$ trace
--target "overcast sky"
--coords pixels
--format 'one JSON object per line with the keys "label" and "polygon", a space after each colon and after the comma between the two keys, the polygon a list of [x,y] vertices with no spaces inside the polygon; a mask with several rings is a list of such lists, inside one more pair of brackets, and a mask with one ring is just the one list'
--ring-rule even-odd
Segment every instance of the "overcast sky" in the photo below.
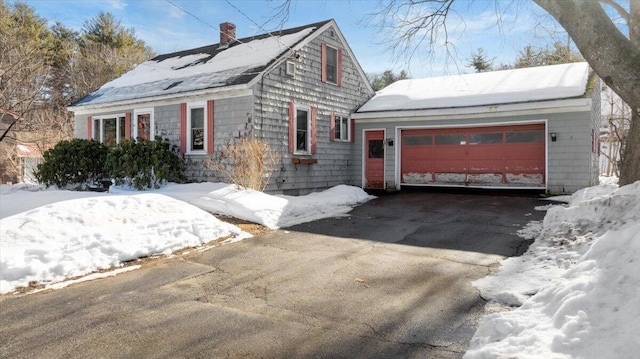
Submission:
{"label": "overcast sky", "polygon": [[[530,0],[457,0],[447,20],[449,46],[445,48],[441,32],[434,54],[426,54],[424,45],[410,58],[387,51],[389,44],[386,33],[374,24],[367,24],[366,15],[376,11],[378,3],[374,0],[294,0],[288,21],[283,26],[287,28],[334,18],[366,73],[379,73],[392,68],[396,73],[403,69],[408,70],[412,78],[474,72],[466,64],[472,53],[482,46],[489,57],[495,58],[494,65],[514,62],[518,53],[525,45],[544,46],[550,37],[566,42],[568,37],[554,29],[553,21]],[[97,15],[100,11],[111,12],[124,26],[134,28],[138,37],[146,42],[158,54],[166,53],[219,43],[219,24],[228,21],[237,25],[236,33],[239,38],[256,35],[279,28],[278,21],[269,21],[281,0],[266,1],[262,0],[26,0],[39,16],[46,18],[52,23],[58,21],[75,30],[80,30],[84,21]]]}

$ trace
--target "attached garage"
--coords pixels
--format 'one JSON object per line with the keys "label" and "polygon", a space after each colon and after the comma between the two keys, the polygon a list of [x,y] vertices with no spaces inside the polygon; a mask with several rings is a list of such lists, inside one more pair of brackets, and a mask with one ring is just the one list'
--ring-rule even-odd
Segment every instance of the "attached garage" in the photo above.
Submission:
{"label": "attached garage", "polygon": [[[399,81],[380,91],[354,114],[356,137],[361,139],[362,153],[356,155],[356,162],[363,168],[360,180],[364,188],[400,189],[404,186],[458,186],[488,188],[539,189],[554,193],[568,193],[597,183],[597,152],[593,145],[599,124],[599,88],[586,63],[561,65],[436,78]],[[372,158],[371,146],[384,147],[375,151],[376,159]],[[384,168],[384,179],[381,179],[380,168]]]}

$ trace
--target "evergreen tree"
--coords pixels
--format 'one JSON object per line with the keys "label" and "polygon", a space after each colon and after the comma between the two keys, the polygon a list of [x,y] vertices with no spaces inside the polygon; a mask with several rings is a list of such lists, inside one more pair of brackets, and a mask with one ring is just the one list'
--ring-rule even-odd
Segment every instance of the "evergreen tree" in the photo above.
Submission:
{"label": "evergreen tree", "polygon": [[482,48],[478,48],[477,53],[473,53],[468,60],[467,65],[469,67],[473,67],[477,73],[483,72],[492,71],[493,64],[494,58],[489,59],[484,49]]}
{"label": "evergreen tree", "polygon": [[399,74],[395,74],[392,70],[386,70],[381,74],[368,74],[367,76],[374,90],[378,91],[391,84],[399,80],[408,79],[408,74],[406,70],[401,70]]}

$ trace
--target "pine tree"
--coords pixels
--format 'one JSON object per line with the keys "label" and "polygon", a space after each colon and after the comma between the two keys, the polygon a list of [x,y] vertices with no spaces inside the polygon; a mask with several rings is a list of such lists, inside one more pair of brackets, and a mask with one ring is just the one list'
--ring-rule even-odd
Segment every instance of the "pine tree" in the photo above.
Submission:
{"label": "pine tree", "polygon": [[482,48],[478,48],[477,53],[473,53],[467,63],[467,67],[473,67],[477,73],[483,72],[492,71],[493,64],[494,58],[489,59],[484,49]]}

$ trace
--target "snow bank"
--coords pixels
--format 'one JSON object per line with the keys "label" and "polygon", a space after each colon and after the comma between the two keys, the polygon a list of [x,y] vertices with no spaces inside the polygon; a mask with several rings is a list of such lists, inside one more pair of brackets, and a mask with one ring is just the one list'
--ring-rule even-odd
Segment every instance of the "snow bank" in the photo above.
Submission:
{"label": "snow bank", "polygon": [[366,202],[375,197],[368,194],[359,187],[340,185],[321,192],[317,192],[302,196],[271,195],[248,189],[240,189],[235,185],[216,183],[200,183],[189,185],[194,191],[180,187],[171,186],[164,190],[166,194],[193,204],[210,212],[228,215],[260,224],[272,229],[291,226],[323,218],[333,217],[347,213],[355,206]]}
{"label": "snow bank", "polygon": [[489,314],[485,316],[464,357],[468,359],[505,357],[534,358],[632,358],[640,349],[637,333],[640,329],[640,308],[638,301],[640,292],[640,181],[617,189],[610,185],[588,188],[575,193],[567,207],[558,206],[550,208],[544,220],[540,235],[525,255],[505,261],[499,275],[474,282],[487,298],[509,304],[522,306],[512,311]]}
{"label": "snow bank", "polygon": [[0,186],[0,293],[10,292],[31,282],[46,283],[48,288],[57,288],[52,283],[98,270],[120,265],[125,261],[160,253],[168,253],[184,247],[196,246],[224,237],[231,237],[229,243],[249,236],[238,228],[215,218],[210,212],[241,218],[273,228],[284,227],[317,219],[341,215],[348,212],[356,205],[374,198],[358,187],[338,186],[325,191],[297,197],[287,196],[275,196],[222,183],[197,183],[193,184],[170,184],[160,189],[141,192],[113,186],[108,193],[82,192],[48,189],[38,186]]}
{"label": "snow bank", "polygon": [[87,198],[58,202],[2,219],[0,223],[0,293],[6,293],[32,282],[53,282],[122,264],[126,261],[158,253],[169,253],[180,248],[199,245],[225,236],[241,236],[240,228],[220,221],[210,214],[189,204],[158,194],[139,194],[131,196],[110,196],[103,198]]}

